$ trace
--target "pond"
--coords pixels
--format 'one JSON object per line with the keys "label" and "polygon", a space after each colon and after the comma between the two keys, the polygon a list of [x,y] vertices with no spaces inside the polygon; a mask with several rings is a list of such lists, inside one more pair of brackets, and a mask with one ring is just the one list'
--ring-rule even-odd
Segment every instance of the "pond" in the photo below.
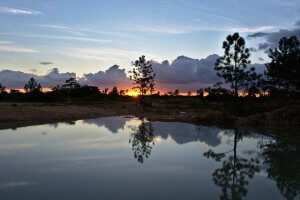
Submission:
{"label": "pond", "polygon": [[150,122],[145,119],[118,117],[110,117],[80,121],[27,127],[14,130],[0,130],[0,200],[27,199],[31,200],[76,199],[144,199],[167,199],[182,200],[205,199],[273,199],[299,199],[300,189],[300,149],[298,144],[290,144],[276,138],[247,131],[230,130],[184,123],[166,122]]}

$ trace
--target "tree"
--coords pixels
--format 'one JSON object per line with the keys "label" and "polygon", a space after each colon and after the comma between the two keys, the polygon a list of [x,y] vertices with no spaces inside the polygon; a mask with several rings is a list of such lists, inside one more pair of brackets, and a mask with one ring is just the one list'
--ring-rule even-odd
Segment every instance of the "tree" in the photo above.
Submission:
{"label": "tree", "polygon": [[[249,159],[243,158],[237,155],[237,147],[238,141],[242,138],[242,134],[235,129],[234,136],[234,140],[233,149],[230,151],[222,153],[215,153],[214,151],[210,150],[204,153],[203,155],[208,158],[211,158],[218,162],[222,161],[222,168],[216,169],[213,173],[213,180],[216,185],[222,188],[222,193],[220,197],[221,200],[242,200],[246,196],[248,191],[247,186],[249,183],[249,179],[253,178],[254,174],[259,172],[259,160],[253,158]],[[226,158],[226,154],[231,153],[233,154]]]}
{"label": "tree", "polygon": [[107,95],[109,90],[109,88],[105,88],[102,92],[103,94]]}
{"label": "tree", "polygon": [[30,79],[26,85],[25,83],[24,89],[26,93],[27,91],[27,93],[39,91],[40,92],[42,88],[40,84],[39,85],[33,77],[31,78]]}
{"label": "tree", "polygon": [[180,93],[178,89],[176,89],[174,93],[174,96],[179,96]]}
{"label": "tree", "polygon": [[4,86],[0,83],[0,94],[4,94],[6,91],[6,87]]}
{"label": "tree", "polygon": [[153,71],[151,62],[146,60],[144,55],[134,62],[133,63],[134,67],[132,72],[132,76],[130,77],[134,82],[135,85],[138,85],[135,88],[139,89],[141,95],[145,95],[148,93],[152,94],[154,92],[155,80],[155,74]]}
{"label": "tree", "polygon": [[287,200],[291,200],[296,199],[297,196],[300,195],[300,169],[299,171],[300,160],[299,156],[300,150],[300,145],[296,143],[294,144],[288,143],[282,140],[276,139],[277,140],[270,141],[260,146],[261,147],[264,159],[264,164],[267,166],[266,171],[269,178],[275,181],[278,188],[282,194]]}
{"label": "tree", "polygon": [[113,87],[112,91],[110,93],[111,96],[118,96],[119,94],[117,87],[115,87],[117,86]]}
{"label": "tree", "polygon": [[188,97],[192,96],[192,95],[191,91],[188,91],[187,96],[190,96]]}
{"label": "tree", "polygon": [[270,49],[269,56],[271,62],[266,64],[266,69],[265,74],[267,78],[267,82],[268,82],[271,88],[270,89],[280,90],[284,91],[287,98],[292,90],[299,90],[300,86],[300,45],[299,41],[296,36],[293,36],[289,38],[284,37],[280,39],[279,43],[279,47],[274,49],[275,50]]}
{"label": "tree", "polygon": [[197,96],[200,97],[204,97],[204,89],[202,88],[198,90],[197,91]]}
{"label": "tree", "polygon": [[251,81],[258,78],[255,71],[255,67],[251,67],[249,71],[247,68],[250,63],[249,57],[250,59],[250,53],[249,49],[245,47],[245,41],[242,37],[241,38],[237,32],[232,35],[228,35],[225,42],[223,42],[224,56],[218,59],[215,65],[215,70],[217,71],[217,75],[225,80],[225,83],[229,83],[234,92],[235,99],[239,98],[238,97],[238,92],[242,89],[246,89]]}
{"label": "tree", "polygon": [[152,149],[154,145],[154,133],[153,135],[154,130],[153,126],[151,122],[145,121],[145,119],[142,119],[141,123],[138,127],[134,127],[131,129],[135,132],[132,134],[132,138],[128,142],[132,144],[132,151],[134,152],[134,156],[138,161],[139,163],[143,163],[145,159],[149,157],[151,153]]}
{"label": "tree", "polygon": [[119,93],[120,96],[125,96],[126,95],[126,91],[124,90],[120,90]]}
{"label": "tree", "polygon": [[77,81],[75,77],[72,77],[66,80],[64,85],[61,87],[64,89],[70,89],[68,90],[76,89],[80,88],[80,85]]}

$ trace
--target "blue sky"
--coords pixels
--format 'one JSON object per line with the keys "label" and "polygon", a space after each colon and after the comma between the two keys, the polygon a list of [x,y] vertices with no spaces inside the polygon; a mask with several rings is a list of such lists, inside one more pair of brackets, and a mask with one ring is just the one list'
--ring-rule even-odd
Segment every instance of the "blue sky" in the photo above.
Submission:
{"label": "blue sky", "polygon": [[[181,55],[199,59],[215,53],[222,54],[222,42],[227,35],[237,31],[246,37],[249,34],[257,32],[272,32],[293,27],[294,23],[300,19],[300,0],[294,0],[194,0],[67,0],[0,0],[0,70],[7,69],[44,74],[51,68],[56,67],[65,72],[69,71],[76,72],[79,76],[85,73],[104,70],[115,64],[119,65],[123,68],[130,69],[130,61],[137,59],[139,55],[144,54],[150,59],[161,61],[166,59],[172,60]],[[255,47],[261,42],[262,38],[247,40],[248,47]],[[259,57],[267,57],[263,52],[257,52],[252,55],[253,62],[258,62]]]}

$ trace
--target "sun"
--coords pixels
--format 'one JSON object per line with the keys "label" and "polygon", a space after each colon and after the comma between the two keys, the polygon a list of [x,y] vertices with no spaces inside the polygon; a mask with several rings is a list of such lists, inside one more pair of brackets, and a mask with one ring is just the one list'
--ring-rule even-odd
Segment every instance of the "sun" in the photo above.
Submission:
{"label": "sun", "polygon": [[126,95],[136,97],[140,95],[139,91],[137,90],[128,90],[126,93]]}

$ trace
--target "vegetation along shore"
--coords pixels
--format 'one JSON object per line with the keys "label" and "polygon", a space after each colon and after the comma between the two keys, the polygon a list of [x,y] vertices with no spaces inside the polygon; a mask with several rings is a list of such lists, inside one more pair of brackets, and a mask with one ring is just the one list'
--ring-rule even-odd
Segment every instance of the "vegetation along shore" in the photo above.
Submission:
{"label": "vegetation along shore", "polygon": [[[138,95],[129,97],[128,92],[115,87],[111,90],[107,89],[100,90],[97,86],[79,85],[75,77],[66,80],[65,84],[56,86],[49,91],[43,91],[42,87],[33,77],[24,86],[24,93],[14,89],[7,90],[2,82],[0,86],[0,125],[0,129],[40,124],[110,116],[128,116],[145,117],[150,120],[213,124],[222,126],[250,128],[280,128],[297,130],[300,126],[299,114],[300,106],[299,93],[300,83],[299,79],[300,57],[299,40],[294,36],[288,38],[284,37],[279,42],[278,47],[269,51],[270,62],[266,64],[266,71],[262,74],[257,73],[254,67],[250,67],[250,52],[245,43],[244,39],[236,33],[227,37],[223,44],[224,55],[216,61],[215,69],[218,76],[222,78],[223,82],[217,82],[213,87],[199,88],[196,96],[189,92],[185,95],[181,95],[179,90],[162,94],[155,90],[155,74],[152,68],[152,63],[143,56],[133,63],[134,67],[130,78],[134,84],[134,90],[138,91]],[[293,131],[287,133],[291,135]]]}

